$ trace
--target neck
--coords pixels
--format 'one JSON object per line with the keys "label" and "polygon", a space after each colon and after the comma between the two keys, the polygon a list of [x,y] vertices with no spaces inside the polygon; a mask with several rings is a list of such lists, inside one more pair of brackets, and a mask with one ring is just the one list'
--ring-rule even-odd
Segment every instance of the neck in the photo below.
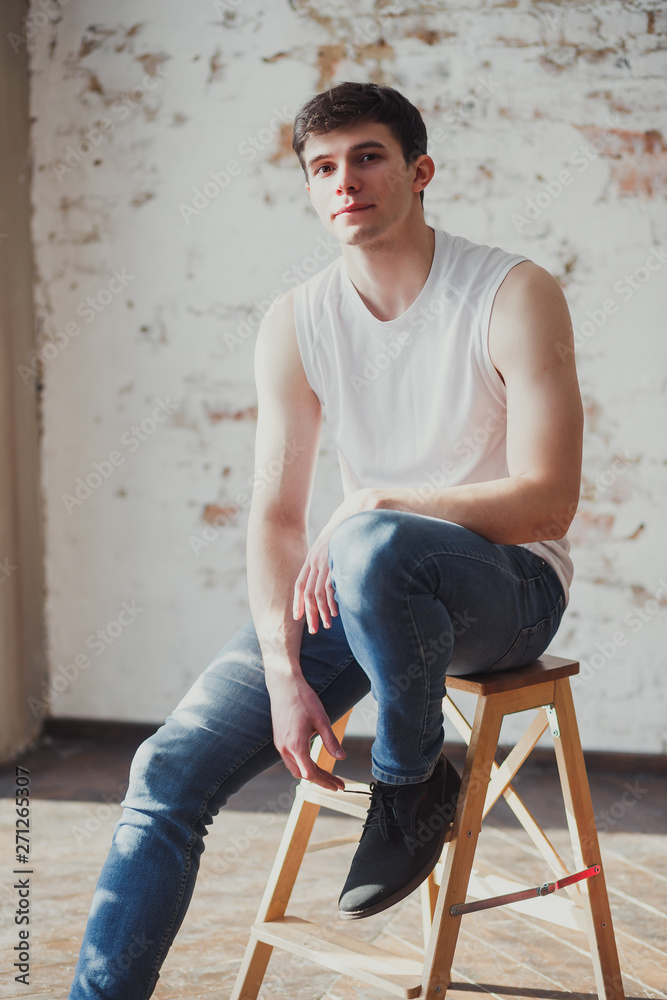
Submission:
{"label": "neck", "polygon": [[433,260],[435,245],[435,233],[433,228],[426,225],[422,216],[421,223],[397,232],[386,232],[376,239],[357,245],[342,244],[342,254],[348,275],[368,309],[379,320],[388,321],[399,317],[410,307],[420,293],[428,277]]}

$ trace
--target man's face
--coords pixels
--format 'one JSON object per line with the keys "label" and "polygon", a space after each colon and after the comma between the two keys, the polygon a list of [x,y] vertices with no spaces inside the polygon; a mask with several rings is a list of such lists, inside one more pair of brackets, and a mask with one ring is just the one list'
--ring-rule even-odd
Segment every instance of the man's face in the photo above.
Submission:
{"label": "man's face", "polygon": [[[401,147],[386,124],[371,122],[348,127],[324,135],[308,137],[304,146],[303,156],[306,163],[308,180],[306,184],[313,205],[326,229],[343,243],[354,245],[367,243],[402,221],[415,209],[415,200],[433,175],[434,166],[431,158],[425,154],[416,158],[409,168],[405,162]],[[421,215],[421,204],[416,207]]]}

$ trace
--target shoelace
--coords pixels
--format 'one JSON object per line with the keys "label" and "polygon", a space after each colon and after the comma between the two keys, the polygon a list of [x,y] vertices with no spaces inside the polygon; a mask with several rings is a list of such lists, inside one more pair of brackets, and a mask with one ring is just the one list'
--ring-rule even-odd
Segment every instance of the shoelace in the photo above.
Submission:
{"label": "shoelace", "polygon": [[370,791],[366,793],[371,799],[369,810],[363,825],[363,831],[372,826],[378,826],[384,840],[389,842],[389,821],[393,820],[393,825],[399,825],[394,808],[394,798],[397,789],[387,789],[379,786],[376,782],[372,781],[369,786]]}

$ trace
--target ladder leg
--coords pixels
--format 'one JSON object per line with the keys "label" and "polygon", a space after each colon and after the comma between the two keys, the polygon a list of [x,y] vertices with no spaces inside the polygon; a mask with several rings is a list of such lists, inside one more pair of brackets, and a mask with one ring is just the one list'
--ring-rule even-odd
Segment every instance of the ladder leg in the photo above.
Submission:
{"label": "ladder leg", "polygon": [[576,867],[600,866],[600,874],[579,883],[599,1000],[624,1000],[624,992],[597,833],[595,820],[569,679],[565,678],[555,682],[554,711],[558,721],[559,736],[554,736],[555,751]]}
{"label": "ladder leg", "polygon": [[465,900],[477,843],[493,760],[497,746],[503,714],[493,697],[479,696],[463,774],[461,790],[451,840],[446,853],[443,872],[424,964],[421,996],[426,1000],[442,1000],[451,981],[451,970],[460,924],[461,916],[451,916],[450,909],[454,904]]}
{"label": "ladder leg", "polygon": [[[289,814],[278,851],[269,877],[256,919],[257,924],[284,916],[320,806],[306,801],[298,795]],[[255,1000],[261,986],[272,951],[272,947],[258,940],[251,934],[230,1000]],[[331,757],[318,737],[314,742],[311,754],[322,769],[332,771],[336,759]],[[331,727],[341,743],[352,709]]]}
{"label": "ladder leg", "polygon": [[428,942],[431,931],[433,919],[438,892],[438,886],[432,872],[422,884],[420,888],[424,945],[425,949],[428,945]]}
{"label": "ladder leg", "polygon": [[257,997],[274,947],[251,938],[246,949],[230,1000],[253,1000]]}

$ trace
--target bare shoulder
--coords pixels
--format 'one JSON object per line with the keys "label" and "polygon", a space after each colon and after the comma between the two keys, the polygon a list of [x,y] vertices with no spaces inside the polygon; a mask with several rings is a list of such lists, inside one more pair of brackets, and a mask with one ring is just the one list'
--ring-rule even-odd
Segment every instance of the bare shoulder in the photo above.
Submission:
{"label": "bare shoulder", "polygon": [[296,340],[296,330],[294,320],[294,289],[289,289],[274,299],[262,318],[258,332],[258,342],[270,342],[276,338],[288,340],[292,337]]}
{"label": "bare shoulder", "polygon": [[492,308],[489,329],[489,350],[494,364],[502,375],[507,366],[519,362],[527,364],[538,363],[542,367],[556,363],[562,366],[565,359],[574,360],[572,323],[565,295],[557,279],[546,269],[531,261],[523,261],[511,268],[497,291]]}
{"label": "bare shoulder", "polygon": [[299,354],[294,317],[294,290],[290,289],[274,300],[263,316],[258,331],[255,353],[255,363],[262,365],[277,366],[281,369],[294,362],[295,356]]}
{"label": "bare shoulder", "polygon": [[501,318],[510,317],[514,320],[521,320],[522,316],[534,311],[547,313],[555,304],[567,311],[566,299],[558,281],[549,271],[532,261],[522,261],[511,268],[502,282],[495,296],[493,310]]}
{"label": "bare shoulder", "polygon": [[258,330],[255,352],[255,374],[259,392],[264,387],[278,389],[292,395],[299,394],[317,399],[307,380],[299,347],[294,316],[294,289],[289,289],[276,298],[263,317]]}

